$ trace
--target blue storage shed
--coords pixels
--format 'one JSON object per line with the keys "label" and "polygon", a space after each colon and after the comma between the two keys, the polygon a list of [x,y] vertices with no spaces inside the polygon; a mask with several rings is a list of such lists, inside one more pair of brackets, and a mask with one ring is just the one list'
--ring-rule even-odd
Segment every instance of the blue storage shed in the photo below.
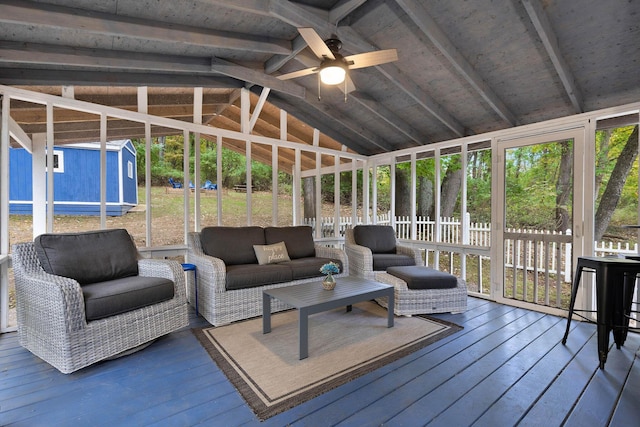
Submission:
{"label": "blue storage shed", "polygon": [[[100,143],[82,143],[54,147],[54,214],[71,215],[100,215]],[[130,139],[107,142],[106,163],[106,213],[110,216],[120,216],[138,204],[136,151]],[[10,214],[32,214],[33,201],[32,176],[32,155],[24,148],[10,148],[9,156],[10,170]]]}

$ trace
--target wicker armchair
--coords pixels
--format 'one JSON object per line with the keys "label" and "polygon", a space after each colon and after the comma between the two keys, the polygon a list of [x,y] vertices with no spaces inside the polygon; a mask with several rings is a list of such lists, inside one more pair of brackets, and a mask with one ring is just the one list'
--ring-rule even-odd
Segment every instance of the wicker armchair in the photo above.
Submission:
{"label": "wicker armchair", "polygon": [[[395,232],[392,227],[380,225],[360,225],[355,227],[362,231],[366,231],[367,241],[367,246],[357,243],[355,228],[350,228],[345,230],[345,250],[348,260],[350,274],[359,277],[375,280],[375,275],[376,271],[386,271],[387,267],[391,266],[412,265],[423,266],[424,264],[420,251],[410,247],[397,244],[395,236]],[[382,253],[376,252],[377,248],[384,248]],[[376,262],[374,262],[374,258],[377,258]]]}
{"label": "wicker armchair", "polygon": [[87,321],[85,315],[85,303],[81,286],[76,280],[47,273],[41,265],[33,242],[12,245],[12,263],[15,280],[19,344],[64,373],[70,373],[104,359],[119,355],[188,325],[188,318],[184,274],[179,263],[175,261],[144,259],[138,260],[138,276],[167,278],[175,283],[174,295],[171,299],[101,319]]}

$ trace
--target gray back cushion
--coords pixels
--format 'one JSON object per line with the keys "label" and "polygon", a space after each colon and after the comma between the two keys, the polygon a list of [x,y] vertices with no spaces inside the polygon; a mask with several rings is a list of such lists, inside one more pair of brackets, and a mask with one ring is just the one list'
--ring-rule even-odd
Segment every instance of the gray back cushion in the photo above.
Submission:
{"label": "gray back cushion", "polygon": [[258,264],[253,245],[265,245],[264,229],[256,226],[248,226],[246,227],[207,227],[202,229],[200,235],[201,243],[204,253],[210,256],[222,259],[226,265],[253,264]]}
{"label": "gray back cushion", "polygon": [[371,249],[372,253],[396,253],[396,236],[393,227],[380,225],[359,225],[353,228],[354,239],[357,244]]}
{"label": "gray back cushion", "polygon": [[290,227],[269,227],[265,228],[265,237],[267,245],[284,241],[287,249],[288,254],[290,259],[295,259],[309,257],[315,257],[315,248],[311,226],[294,226]]}
{"label": "gray back cushion", "polygon": [[138,253],[135,245],[129,233],[123,229],[113,229],[78,233],[46,234],[38,236],[33,240],[37,256],[44,270],[48,273],[74,279],[82,285],[138,275]]}

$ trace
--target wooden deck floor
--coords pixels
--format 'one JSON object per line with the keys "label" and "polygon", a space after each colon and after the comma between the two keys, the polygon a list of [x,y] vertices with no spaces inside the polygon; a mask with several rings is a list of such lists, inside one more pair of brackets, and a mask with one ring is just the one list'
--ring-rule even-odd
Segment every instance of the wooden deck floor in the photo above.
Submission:
{"label": "wooden deck floor", "polygon": [[[15,333],[0,335],[0,425],[41,426],[190,426],[194,425],[217,426],[334,426],[438,426],[560,426],[637,426],[640,421],[640,364],[639,360],[640,334],[631,333],[622,350],[612,349],[604,371],[598,369],[595,326],[576,321],[565,347],[560,342],[567,320],[470,297],[468,310],[465,314],[437,316],[464,325],[464,330],[419,351],[261,423],[205,352],[188,329],[164,337],[146,349],[130,356],[92,366],[70,375],[61,374],[20,347]],[[204,326],[204,321],[192,314],[192,326]]]}

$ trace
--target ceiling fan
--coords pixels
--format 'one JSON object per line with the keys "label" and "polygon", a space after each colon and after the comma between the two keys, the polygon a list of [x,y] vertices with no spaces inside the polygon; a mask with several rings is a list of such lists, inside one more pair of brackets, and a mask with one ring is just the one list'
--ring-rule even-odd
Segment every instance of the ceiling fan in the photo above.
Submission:
{"label": "ceiling fan", "polygon": [[390,49],[345,56],[339,53],[343,43],[335,35],[324,41],[313,28],[304,27],[297,30],[313,52],[321,61],[319,66],[309,68],[277,76],[281,80],[287,80],[317,73],[319,74],[319,88],[321,82],[328,85],[338,85],[344,82],[345,101],[346,94],[356,89],[347,72],[354,69],[378,65],[398,60],[396,49]]}

